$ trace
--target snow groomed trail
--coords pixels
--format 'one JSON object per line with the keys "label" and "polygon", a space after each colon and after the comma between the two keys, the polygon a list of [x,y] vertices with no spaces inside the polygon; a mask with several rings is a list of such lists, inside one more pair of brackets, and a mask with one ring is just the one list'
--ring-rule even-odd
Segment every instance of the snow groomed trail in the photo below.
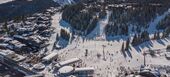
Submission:
{"label": "snow groomed trail", "polygon": [[170,15],[170,8],[169,10],[165,12],[161,15],[156,17],[149,25],[148,31],[150,34],[154,34],[157,30],[156,27],[159,23],[159,22],[165,18],[169,13]]}
{"label": "snow groomed trail", "polygon": [[57,13],[53,16],[52,17],[52,26],[51,26],[54,30],[49,40],[49,46],[47,48],[49,52],[53,51],[54,44],[56,40],[57,34],[61,34],[59,33],[61,28],[59,22],[61,18],[61,13]]}
{"label": "snow groomed trail", "polygon": [[104,36],[105,38],[105,31],[104,30],[109,21],[109,16],[110,18],[111,12],[109,11],[107,11],[107,14],[104,19],[99,20],[96,27],[95,28],[91,33],[87,35],[87,38],[94,38],[99,37],[105,39]]}

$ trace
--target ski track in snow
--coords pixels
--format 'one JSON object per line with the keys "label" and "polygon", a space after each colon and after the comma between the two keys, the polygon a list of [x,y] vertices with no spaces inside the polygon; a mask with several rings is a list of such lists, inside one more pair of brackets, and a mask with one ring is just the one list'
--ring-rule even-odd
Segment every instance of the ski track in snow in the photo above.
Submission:
{"label": "ski track in snow", "polygon": [[[126,40],[121,39],[118,41],[103,41],[89,40],[85,40],[83,43],[83,39],[80,37],[76,37],[67,47],[58,51],[59,50],[55,50],[52,52],[57,52],[59,55],[61,60],[63,60],[63,61],[68,59],[77,57],[78,58],[82,59],[83,63],[82,67],[93,67],[95,68],[95,72],[94,77],[115,77],[115,76],[118,72],[117,68],[121,66],[125,66],[126,68],[131,67],[129,68],[138,69],[138,71],[140,67],[143,63],[143,57],[142,52],[151,49],[155,50],[158,49],[165,49],[168,44],[169,46],[170,42],[170,38],[159,40],[157,40],[146,42],[135,48],[132,47],[130,51],[125,53],[126,55],[126,57],[121,54],[123,53],[120,52],[122,44]],[[151,56],[147,56],[146,64],[165,65],[170,65],[170,62],[163,57],[151,58]],[[108,24],[107,16],[105,20],[98,21],[100,22],[97,22],[103,25],[97,25],[97,26],[88,36],[90,39],[90,36],[96,37],[96,32],[94,31],[97,31],[97,35],[103,35],[104,29],[101,29],[105,27],[106,26],[102,26]],[[69,24],[64,21],[60,21],[60,26],[64,28],[69,28]],[[151,23],[153,24],[158,24],[153,22],[162,20],[165,17],[163,16],[168,14],[164,13],[165,14],[158,17]],[[104,45],[106,46],[104,50],[105,54],[106,61],[103,60],[103,57],[104,58],[102,45]],[[83,56],[85,55],[85,50],[88,49],[88,53],[89,53],[87,57]],[[97,54],[101,54],[101,58],[97,58]]]}
{"label": "ski track in snow", "polygon": [[53,51],[53,47],[56,40],[57,33],[58,34],[60,34],[60,31],[61,27],[59,23],[60,18],[61,20],[61,15],[62,14],[58,13],[53,16],[52,17],[52,27],[54,28],[54,32],[51,36],[49,42],[50,45],[47,47],[48,51],[51,51],[49,52]]}
{"label": "ski track in snow", "polygon": [[[136,49],[132,47],[130,52],[131,53],[126,53],[127,56],[125,57],[121,54],[120,50],[121,50],[122,43],[126,41],[120,40],[122,41],[110,41],[112,42],[104,41],[97,41],[91,40],[83,42],[81,38],[78,39],[80,40],[77,40],[73,41],[73,43],[69,45],[65,48],[61,50],[58,52],[60,56],[61,60],[65,60],[76,57],[81,58],[83,62],[83,67],[87,67],[86,66],[90,67],[94,67],[95,69],[95,73],[94,77],[113,77],[118,73],[117,68],[121,66],[125,66],[126,68],[130,67],[131,68],[139,69],[141,67],[139,66],[143,64],[143,57],[142,53],[137,51]],[[150,41],[152,42],[150,46],[151,47],[148,47],[147,43],[142,44],[142,45],[138,47],[141,48],[141,51],[146,51],[150,49],[165,49],[166,46],[170,44],[170,38],[161,40],[164,44],[163,44],[157,41]],[[159,58],[160,57],[154,58],[150,58],[152,57],[148,56],[147,62],[148,64],[152,64],[169,65],[170,63],[170,62],[163,57],[163,56]],[[105,55],[106,61],[103,60],[104,55],[103,54],[103,50],[102,45],[104,45],[106,46],[104,50],[105,51]],[[89,53],[87,57],[83,56],[85,55],[85,49],[88,49],[88,53]],[[101,54],[101,57],[99,58],[97,58],[97,54]],[[133,56],[131,58],[129,55],[130,54]],[[137,60],[138,58],[138,62]],[[158,60],[160,61],[157,61]]]}
{"label": "ski track in snow", "polygon": [[[82,37],[76,37],[66,48],[59,50],[55,50],[52,52],[56,52],[58,53],[61,60],[62,61],[72,58],[76,58],[75,57],[82,59],[83,65],[82,63],[82,67],[93,67],[95,68],[95,72],[94,77],[115,77],[115,76],[118,72],[117,68],[121,66],[125,66],[127,68],[129,67],[135,69],[139,69],[140,67],[143,63],[143,57],[142,52],[151,49],[155,50],[156,49],[165,49],[168,44],[169,46],[170,42],[170,38],[159,40],[157,40],[146,42],[135,48],[132,47],[130,51],[125,53],[126,55],[127,56],[123,56],[121,52],[120,52],[122,44],[126,40],[121,39],[118,41],[105,41],[87,40],[83,41]],[[93,38],[99,36],[105,36],[104,33],[104,27],[107,25],[108,21],[109,14],[107,14],[106,19],[101,20],[99,21],[97,26],[96,27],[87,37],[89,38]],[[170,62],[163,57],[163,56],[155,58],[151,58],[151,56],[147,56],[146,64],[165,65],[170,65]],[[153,32],[156,30],[156,26],[160,20],[161,21],[168,13],[169,15],[169,12],[165,12],[163,15],[156,17],[154,21],[150,23],[149,29],[148,30],[149,32]],[[54,22],[54,24],[59,24],[57,25],[61,27],[55,27],[60,29],[62,28],[70,30],[69,24],[57,18],[56,19],[54,18],[54,20],[57,20],[61,22]],[[83,56],[85,55],[85,50],[88,49],[88,55],[87,57]],[[106,46],[104,50],[105,54],[104,56],[103,52],[103,48],[102,45],[104,45]],[[100,54],[101,56],[99,59],[96,54]],[[105,56],[106,60],[102,60]],[[56,15],[55,17],[59,17],[59,15]]]}
{"label": "ski track in snow", "polygon": [[68,5],[76,2],[73,0],[54,0],[52,1],[56,2],[61,6]]}
{"label": "ski track in snow", "polygon": [[164,12],[165,13],[161,15],[156,17],[149,25],[148,31],[150,34],[154,34],[157,30],[156,27],[159,23],[159,22],[165,18],[169,13],[170,15],[170,8],[168,11]]}
{"label": "ski track in snow", "polygon": [[109,20],[109,16],[112,14],[108,11],[107,10],[107,14],[105,18],[98,21],[97,25],[93,31],[89,34],[88,33],[87,38],[94,38],[99,36],[100,37],[104,39],[106,38],[104,38],[105,36],[105,30],[104,32],[105,26],[108,24]]}

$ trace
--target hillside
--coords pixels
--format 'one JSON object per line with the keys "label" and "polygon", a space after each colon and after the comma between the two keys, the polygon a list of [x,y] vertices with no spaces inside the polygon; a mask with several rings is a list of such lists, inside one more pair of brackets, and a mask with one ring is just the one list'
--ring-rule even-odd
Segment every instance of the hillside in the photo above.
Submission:
{"label": "hillside", "polygon": [[[155,75],[153,77],[170,77],[170,62],[168,58],[170,45],[170,4],[168,0],[100,0],[34,0],[30,1],[24,0],[6,1],[5,0],[0,2],[0,52],[8,51],[12,51],[17,54],[25,57],[25,60],[18,62],[17,64],[38,74],[42,74],[46,77],[67,77],[71,76],[82,77],[82,76],[89,77],[135,77],[140,76],[149,77],[149,74]],[[0,73],[1,76],[1,70]]]}

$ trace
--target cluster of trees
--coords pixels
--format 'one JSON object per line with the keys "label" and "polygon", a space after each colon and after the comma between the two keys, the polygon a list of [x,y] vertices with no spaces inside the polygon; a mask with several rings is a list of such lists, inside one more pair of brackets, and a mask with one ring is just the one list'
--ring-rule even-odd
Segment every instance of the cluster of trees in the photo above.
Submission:
{"label": "cluster of trees", "polygon": [[66,6],[66,10],[65,8],[62,15],[62,19],[69,23],[71,26],[77,30],[85,32],[83,31],[87,30],[89,24],[93,18],[92,12],[91,14],[90,12],[85,10],[83,11],[84,8],[86,8],[82,5],[84,4],[77,4],[75,5],[71,5],[67,7]]}
{"label": "cluster of trees", "polygon": [[8,35],[9,31],[9,30],[7,26],[7,22],[5,22],[2,26],[1,33],[7,33]]}
{"label": "cluster of trees", "polygon": [[154,33],[154,36],[152,37],[150,37],[148,32],[146,31],[144,31],[140,34],[135,34],[135,35],[132,40],[131,44],[134,46],[136,46],[144,42],[151,40],[155,40],[168,37],[170,35],[165,32],[166,31],[162,32],[162,36],[161,33],[159,31]]}
{"label": "cluster of trees", "polygon": [[105,28],[105,32],[107,36],[111,36],[120,35],[128,35],[128,25],[123,23],[118,24],[114,23],[112,24],[107,24],[107,26]]}
{"label": "cluster of trees", "polygon": [[106,2],[110,3],[108,2],[113,3],[120,3],[125,2],[123,3],[127,2],[125,3],[129,2],[127,3],[133,3],[131,2],[136,3],[164,3],[169,1],[167,0],[163,0],[165,1],[159,0],[80,0],[82,1],[90,3],[91,2],[101,2],[102,1]]}
{"label": "cluster of trees", "polygon": [[162,37],[164,38],[169,36],[170,34],[170,25],[169,27],[170,23],[169,20],[170,22],[170,15],[167,15],[162,21],[161,20],[157,26],[158,31],[159,30],[163,30],[163,33]]}
{"label": "cluster of trees", "polygon": [[132,32],[139,33],[143,32],[142,31],[142,29],[147,29],[149,27],[149,23],[155,19],[158,14],[163,14],[163,12],[167,11],[167,7],[166,9],[162,7],[152,6],[148,6],[136,7],[134,6],[133,8],[117,7],[111,7],[109,8],[111,11],[112,12],[110,18],[109,17],[109,22],[106,28],[105,29],[107,35],[128,35],[128,28],[130,25],[134,25],[132,27]]}
{"label": "cluster of trees", "polygon": [[[86,35],[88,34],[96,27],[98,20],[103,18],[107,15],[106,10],[102,10],[101,12],[101,9],[103,9],[98,7],[94,5],[91,5],[95,7],[90,7],[88,8],[84,5],[80,3],[78,3],[78,4],[66,6],[64,10],[63,9],[62,19],[69,23],[72,27],[80,32],[81,31],[82,33],[80,34],[84,34]],[[97,16],[97,13],[99,13],[99,16]]]}
{"label": "cluster of trees", "polygon": [[123,42],[121,50],[124,54],[124,51],[128,51],[130,47],[130,39],[128,38],[125,44],[124,42]]}
{"label": "cluster of trees", "polygon": [[169,20],[170,22],[170,14],[168,15],[160,22],[159,23],[157,26],[157,29],[164,29],[164,30],[168,28],[170,24]]}
{"label": "cluster of trees", "polygon": [[[134,25],[132,33],[133,32],[141,33],[142,30],[140,29],[147,29],[148,27],[149,22],[150,22],[159,14],[161,14],[169,8],[165,7],[162,7],[154,5],[152,5],[146,6],[143,5],[139,6],[132,6],[132,8],[120,7],[112,7],[110,6],[108,10],[112,11],[111,15],[109,19],[109,23],[105,29],[107,35],[128,35],[128,29],[129,25]],[[91,32],[89,31],[92,31],[96,25],[96,20],[101,19],[103,19],[107,14],[106,12],[108,9],[106,9],[107,5],[109,5],[110,4],[107,4],[108,1],[111,2],[121,1],[121,0],[105,0],[105,2],[104,3],[100,3],[100,0],[96,0],[97,2],[91,2],[91,0],[86,0],[87,3],[86,4],[80,3],[73,5],[67,5],[63,11],[62,19],[71,24],[72,27],[80,31],[84,33],[82,34],[87,34]],[[98,12],[99,18],[95,19],[97,18],[93,17],[97,15]],[[137,0],[134,0],[131,2],[135,2]],[[148,2],[152,2],[154,0],[151,0]],[[153,2],[156,2],[160,0],[157,0]],[[124,1],[130,1],[128,0],[123,0]],[[102,6],[97,6],[99,5],[97,4],[101,5]],[[98,2],[98,4],[96,3]]]}
{"label": "cluster of trees", "polygon": [[1,35],[6,34],[11,36],[17,33],[14,27],[15,26],[10,26],[9,28],[8,23],[8,21],[5,21],[0,30],[0,34],[3,34]]}
{"label": "cluster of trees", "polygon": [[[107,2],[114,3],[116,3],[116,1],[121,2],[121,1],[125,2],[129,2],[148,3],[162,3],[162,1],[158,0],[143,0],[145,1],[134,0],[128,1],[130,0],[103,0],[105,1],[104,3],[100,3],[100,0],[96,0],[96,2],[95,2],[91,0],[86,0],[87,4],[80,3],[73,5],[66,6],[64,10],[63,11],[62,19],[69,23],[70,23],[71,26],[80,32],[83,32],[83,34],[88,34],[95,28],[97,23],[99,19],[103,19],[107,14],[107,10],[111,11],[111,15],[109,18],[109,22],[105,28],[105,32],[107,36],[111,36],[122,35],[128,36],[128,35],[130,31],[136,33],[136,34],[132,42],[133,45],[137,45],[145,41],[147,41],[151,39],[155,39],[164,38],[168,36],[170,32],[170,29],[167,24],[169,24],[168,20],[170,20],[168,18],[164,21],[159,24],[162,24],[157,27],[160,29],[165,29],[162,36],[158,35],[161,33],[156,32],[154,36],[154,38],[149,38],[149,33],[146,31],[142,31],[147,29],[149,27],[149,23],[155,19],[157,15],[160,15],[167,11],[168,7],[159,7],[163,5],[164,4],[158,5],[150,5],[146,6],[138,4],[141,6],[132,6],[131,8],[123,7],[115,7],[109,6],[108,10],[107,8],[106,10],[107,4]],[[129,26],[132,25],[132,27],[130,30]],[[92,5],[92,4],[96,4],[97,5]],[[98,4],[100,5],[102,6],[98,6]],[[97,16],[98,14],[98,18]]]}
{"label": "cluster of trees", "polygon": [[70,33],[63,29],[61,29],[60,34],[61,38],[66,39],[64,40],[69,40],[70,38]]}
{"label": "cluster of trees", "polygon": [[150,40],[149,33],[146,31],[144,31],[140,34],[135,34],[135,35],[132,40],[131,44],[134,46],[138,45],[142,43]]}
{"label": "cluster of trees", "polygon": [[104,19],[106,16],[107,15],[106,10],[101,10],[103,11],[99,12],[99,17],[100,19]]}
{"label": "cluster of trees", "polygon": [[[140,4],[144,3],[142,4],[155,3],[167,3],[169,1],[167,0],[162,0],[164,1],[160,0],[104,0],[105,2],[112,3],[142,3]],[[97,0],[99,1],[101,0]]]}

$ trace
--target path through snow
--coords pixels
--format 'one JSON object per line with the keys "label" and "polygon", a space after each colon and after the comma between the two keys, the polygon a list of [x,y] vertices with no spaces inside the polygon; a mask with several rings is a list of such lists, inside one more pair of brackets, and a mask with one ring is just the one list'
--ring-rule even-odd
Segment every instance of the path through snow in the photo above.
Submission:
{"label": "path through snow", "polygon": [[165,18],[169,13],[170,15],[170,8],[168,11],[164,12],[165,13],[161,15],[156,17],[149,25],[148,32],[151,34],[155,33],[157,31],[156,27],[159,23],[159,22]]}
{"label": "path through snow", "polygon": [[104,39],[105,35],[105,34],[104,30],[106,25],[108,24],[110,15],[111,15],[110,11],[107,11],[107,14],[105,18],[98,21],[100,22],[97,23],[97,27],[96,25],[95,29],[86,37],[89,38],[102,37],[104,40],[105,38]]}
{"label": "path through snow", "polygon": [[53,16],[52,17],[52,28],[54,28],[54,32],[51,36],[49,41],[49,45],[50,44],[47,48],[49,52],[53,51],[54,44],[56,40],[57,34],[61,33],[60,32],[61,27],[60,26],[59,22],[61,18],[61,13],[57,13]]}

